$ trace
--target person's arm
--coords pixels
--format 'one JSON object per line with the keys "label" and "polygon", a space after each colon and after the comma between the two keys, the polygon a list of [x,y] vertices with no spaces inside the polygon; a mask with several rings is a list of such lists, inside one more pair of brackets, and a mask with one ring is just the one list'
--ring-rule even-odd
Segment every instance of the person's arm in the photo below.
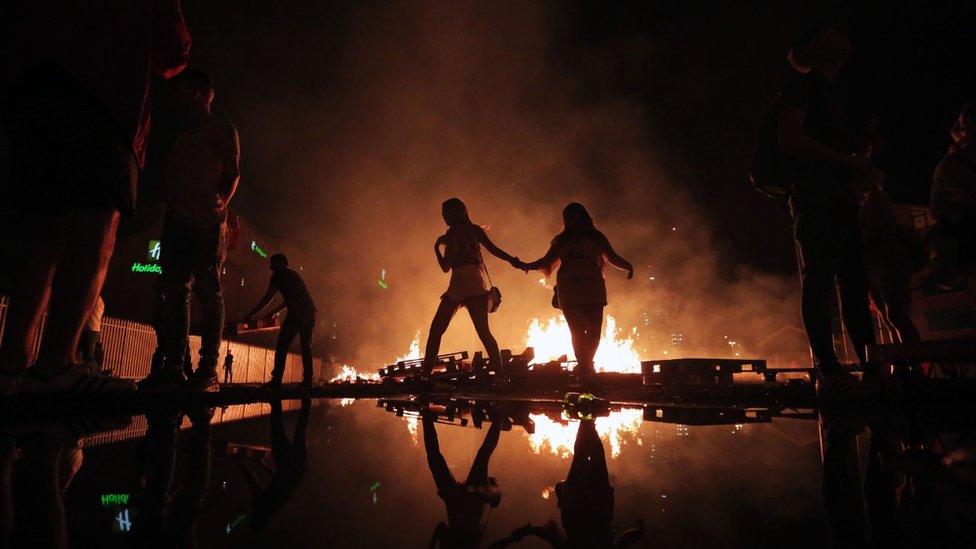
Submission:
{"label": "person's arm", "polygon": [[803,134],[802,130],[806,117],[805,109],[793,106],[784,105],[780,111],[777,133],[777,145],[781,151],[791,156],[801,159],[826,164],[855,172],[862,172],[867,171],[869,163],[862,159],[824,145]]}
{"label": "person's arm", "polygon": [[435,242],[434,249],[438,262],[439,267],[446,273],[450,271],[451,264],[446,257],[442,254],[441,249],[442,244],[446,249],[446,235],[441,235]]}
{"label": "person's arm", "polygon": [[557,245],[554,241],[545,255],[541,258],[535,261],[527,263],[523,263],[521,266],[522,269],[527,271],[532,270],[540,270],[548,277],[558,264],[558,250]]}
{"label": "person's arm", "polygon": [[274,297],[277,290],[274,286],[269,286],[268,290],[255,307],[244,317],[244,322],[251,322],[257,314],[269,304]]}
{"label": "person's arm", "polygon": [[502,250],[491,241],[485,230],[478,228],[478,239],[481,245],[482,245],[493,255],[517,268],[520,266],[521,262],[515,257],[510,255]]}
{"label": "person's arm", "polygon": [[225,206],[230,202],[237,190],[240,178],[240,163],[241,153],[239,135],[236,128],[231,124],[227,124],[218,131],[217,145],[223,164],[218,190]]}
{"label": "person's arm", "polygon": [[169,79],[178,74],[184,69],[187,63],[191,44],[191,39],[181,11],[181,0],[157,0],[155,4],[155,19],[151,68],[153,72],[165,79]]}
{"label": "person's arm", "polygon": [[606,236],[601,233],[598,233],[598,244],[606,256],[609,263],[618,269],[628,273],[627,279],[632,279],[634,275],[634,269],[631,263],[615,252]]}

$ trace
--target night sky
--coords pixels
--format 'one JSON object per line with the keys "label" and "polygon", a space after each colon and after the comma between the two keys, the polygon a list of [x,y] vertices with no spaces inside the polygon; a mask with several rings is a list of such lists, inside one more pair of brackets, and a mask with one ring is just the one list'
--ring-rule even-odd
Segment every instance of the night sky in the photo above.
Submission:
{"label": "night sky", "polygon": [[[711,217],[723,248],[735,260],[767,271],[788,273],[795,267],[786,206],[752,191],[746,178],[759,119],[790,72],[785,56],[790,44],[815,18],[840,13],[850,19],[856,51],[842,77],[860,114],[878,118],[887,143],[879,162],[888,175],[887,189],[898,202],[925,204],[933,169],[948,144],[948,129],[960,106],[974,94],[976,7],[966,2],[911,3],[838,10],[835,3],[773,2],[765,6],[704,2],[649,2],[636,5],[602,2],[550,2],[545,9],[550,17],[547,49],[550,65],[576,84],[575,100],[582,104],[623,100],[637,102],[643,107],[641,126],[654,139],[656,156],[666,158],[665,168]],[[295,210],[292,201],[301,194],[302,181],[281,176],[289,171],[275,151],[261,149],[250,128],[258,126],[252,116],[282,102],[326,102],[348,84],[339,79],[343,65],[354,62],[344,48],[361,3],[283,1],[277,2],[188,2],[183,9],[194,40],[191,64],[209,71],[218,82],[217,111],[240,127],[244,149],[244,182],[237,208],[264,230],[281,238],[293,235],[294,225],[284,225],[279,214]],[[319,134],[314,127],[290,127],[295,148],[312,139],[329,142],[338,136]],[[157,143],[166,141],[165,122],[157,115]],[[647,216],[659,214],[649,206]]]}

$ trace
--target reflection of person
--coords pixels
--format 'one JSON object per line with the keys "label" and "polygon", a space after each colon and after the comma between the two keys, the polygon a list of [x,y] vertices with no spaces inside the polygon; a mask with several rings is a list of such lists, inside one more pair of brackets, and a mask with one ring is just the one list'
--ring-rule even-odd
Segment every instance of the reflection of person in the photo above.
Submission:
{"label": "reflection of person", "polygon": [[450,198],[442,204],[442,216],[448,227],[447,232],[436,240],[434,248],[438,263],[443,272],[452,272],[448,288],[443,295],[430,327],[423,365],[425,375],[429,375],[438,355],[442,337],[457,310],[463,306],[467,309],[479,337],[486,349],[490,365],[495,368],[499,378],[504,374],[498,345],[489,328],[489,312],[492,307],[488,275],[481,251],[482,246],[495,256],[514,265],[518,261],[496,246],[489,238],[485,230],[471,221],[465,204],[459,198]]}
{"label": "reflection of person", "polygon": [[244,318],[244,322],[252,322],[258,313],[268,305],[278,292],[284,301],[264,316],[270,317],[287,308],[287,313],[281,326],[275,352],[274,367],[269,381],[265,386],[272,388],[280,387],[285,368],[288,350],[295,337],[299,336],[303,368],[303,379],[300,386],[310,387],[312,383],[313,363],[311,345],[317,310],[301,277],[289,267],[287,256],[281,254],[274,254],[269,259],[270,267],[273,273],[266,293],[248,315]]}
{"label": "reflection of person", "polygon": [[634,271],[631,263],[617,254],[604,234],[595,228],[592,218],[584,206],[578,203],[571,203],[563,209],[564,229],[552,241],[548,252],[540,260],[520,265],[526,270],[540,270],[548,276],[558,267],[555,295],[553,304],[562,310],[572,335],[572,343],[578,364],[578,375],[582,382],[595,373],[593,361],[600,342],[604,308],[608,304],[603,269],[606,262],[628,273],[628,279],[633,278]]}
{"label": "reflection of person", "polygon": [[541,527],[529,525],[518,529],[507,538],[495,543],[491,547],[504,547],[531,535],[541,538],[554,547],[607,548],[632,546],[644,535],[644,522],[639,520],[639,528],[626,531],[615,539],[611,524],[614,510],[614,490],[610,483],[604,448],[592,420],[583,420],[580,424],[575,443],[572,464],[566,479],[556,484],[556,493],[564,532],[553,522]]}
{"label": "reflection of person", "polygon": [[[243,459],[237,461],[254,494],[254,509],[251,521],[255,530],[264,530],[274,515],[282,510],[301,482],[307,470],[308,454],[306,432],[311,410],[311,401],[303,398],[293,437],[290,443],[284,431],[282,405],[280,400],[271,400],[270,431],[274,465],[273,469],[262,463],[258,466],[246,463]],[[270,480],[263,486],[260,478],[264,474],[270,474]]]}
{"label": "reflection of person", "polygon": [[835,23],[822,23],[806,33],[790,51],[789,60],[797,72],[783,89],[777,131],[777,144],[790,164],[791,184],[789,203],[794,222],[794,235],[802,264],[802,317],[816,365],[833,380],[843,379],[842,370],[833,346],[830,304],[833,300],[835,286],[839,289],[843,321],[860,361],[865,362],[866,346],[874,343],[874,332],[868,304],[868,290],[857,223],[858,207],[853,185],[857,179],[878,179],[882,174],[862,155],[853,156],[854,136],[841,91],[835,80],[843,65],[853,50],[848,30]]}
{"label": "reflection of person", "polygon": [[499,441],[502,422],[498,417],[494,418],[472,464],[468,475],[463,483],[456,480],[440,450],[433,414],[424,411],[423,418],[423,435],[428,464],[436,486],[438,496],[444,501],[448,518],[447,523],[439,523],[433,535],[430,546],[451,547],[478,547],[489,518],[489,509],[499,505],[501,496],[495,479],[488,474],[489,461]]}
{"label": "reflection of person", "polygon": [[[23,391],[70,391],[79,393],[135,388],[130,381],[91,376],[73,367],[81,331],[102,288],[114,247],[120,215],[134,212],[136,175],[143,162],[150,117],[150,79],[155,75],[170,79],[185,66],[191,42],[177,0],[162,0],[154,2],[100,2],[96,8],[86,2],[28,2],[4,14],[14,16],[5,28],[13,30],[4,59],[22,66],[7,91],[3,108],[12,163],[11,195],[4,205],[15,211],[18,234],[24,246],[22,254],[15,252],[17,268],[0,353],[0,394],[14,392],[18,384]],[[49,317],[35,362],[33,348],[45,310]]]}
{"label": "reflection of person", "polygon": [[186,411],[185,415],[190,419],[191,425],[189,440],[185,446],[186,457],[184,478],[178,493],[171,494],[177,450],[177,437],[183,416],[182,411],[171,409],[155,410],[146,415],[146,435],[141,444],[139,450],[142,472],[142,493],[133,527],[133,535],[142,545],[159,546],[195,547],[195,526],[210,477],[211,422],[214,408],[194,408]]}

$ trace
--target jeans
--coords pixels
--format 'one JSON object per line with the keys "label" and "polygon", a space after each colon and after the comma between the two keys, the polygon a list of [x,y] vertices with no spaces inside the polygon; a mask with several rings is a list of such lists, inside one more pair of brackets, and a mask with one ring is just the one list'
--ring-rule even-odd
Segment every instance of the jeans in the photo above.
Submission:
{"label": "jeans", "polygon": [[312,381],[313,365],[313,360],[311,348],[311,341],[316,319],[314,313],[305,313],[289,311],[283,321],[277,342],[276,347],[272,380],[280,381],[283,377],[288,350],[293,340],[298,336],[300,340],[300,344],[303,368],[303,381],[308,382]]}
{"label": "jeans", "polygon": [[814,358],[819,367],[833,367],[839,362],[833,346],[830,303],[834,300],[835,285],[839,289],[842,318],[860,362],[865,362],[866,347],[875,343],[873,325],[868,304],[868,282],[862,256],[856,207],[843,205],[835,208],[794,209],[794,233],[801,259],[802,317]]}
{"label": "jeans", "polygon": [[165,302],[163,320],[166,326],[164,333],[166,340],[164,345],[167,367],[180,368],[184,361],[188,342],[190,315],[190,293],[195,294],[201,305],[201,346],[199,367],[215,371],[219,355],[219,348],[224,322],[224,307],[220,278],[224,256],[225,229],[223,225],[206,228],[192,227],[171,219],[166,221],[161,239],[160,261],[162,269],[161,279]]}

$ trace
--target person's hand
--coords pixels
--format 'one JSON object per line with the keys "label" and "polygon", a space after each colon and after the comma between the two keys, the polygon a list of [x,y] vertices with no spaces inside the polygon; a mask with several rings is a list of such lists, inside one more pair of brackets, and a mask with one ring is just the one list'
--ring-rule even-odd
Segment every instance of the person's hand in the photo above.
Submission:
{"label": "person's hand", "polygon": [[627,279],[629,280],[633,279],[634,275],[634,269],[632,265],[628,265],[627,274]]}
{"label": "person's hand", "polygon": [[440,248],[439,247],[442,245],[446,246],[446,235],[440,235],[436,240],[434,246],[435,250]]}

